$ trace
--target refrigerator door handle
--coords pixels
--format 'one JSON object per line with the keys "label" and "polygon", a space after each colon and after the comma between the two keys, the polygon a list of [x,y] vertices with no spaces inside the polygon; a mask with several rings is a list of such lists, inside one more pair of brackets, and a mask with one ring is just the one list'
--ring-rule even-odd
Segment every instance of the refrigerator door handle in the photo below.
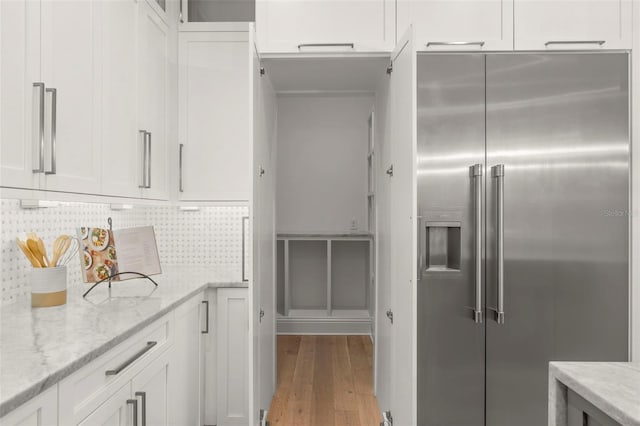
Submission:
{"label": "refrigerator door handle", "polygon": [[482,323],[482,237],[482,184],[483,164],[476,164],[471,167],[471,177],[473,178],[474,190],[474,209],[475,239],[474,244],[475,250],[475,294],[474,319],[474,323]]}
{"label": "refrigerator door handle", "polygon": [[498,324],[504,324],[505,319],[504,316],[504,165],[500,164],[492,167],[492,177],[496,179],[497,222],[496,233],[497,265],[497,306],[495,319]]}

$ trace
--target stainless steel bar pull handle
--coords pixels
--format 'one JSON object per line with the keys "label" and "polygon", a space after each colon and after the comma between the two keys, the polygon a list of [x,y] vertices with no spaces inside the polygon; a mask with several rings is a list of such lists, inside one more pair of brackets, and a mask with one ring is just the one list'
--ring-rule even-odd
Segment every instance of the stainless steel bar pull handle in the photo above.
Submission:
{"label": "stainless steel bar pull handle", "polygon": [[249,218],[248,216],[242,216],[242,248],[241,253],[242,257],[241,261],[242,267],[242,282],[248,282],[248,279],[246,275],[246,258],[247,248],[246,235]]}
{"label": "stainless steel bar pull handle", "polygon": [[137,397],[141,397],[141,421],[142,425],[140,426],[146,426],[146,392],[143,392],[139,391],[141,392],[135,392],[135,396]]}
{"label": "stainless steel bar pull handle", "polygon": [[545,42],[545,47],[552,45],[574,44],[585,45],[593,44],[601,46],[605,44],[607,42],[604,40],[553,40]]}
{"label": "stainless steel bar pull handle", "polygon": [[139,133],[142,137],[143,152],[142,165],[142,182],[139,188],[147,188],[147,176],[146,172],[147,168],[147,157],[148,152],[147,151],[146,134],[146,130],[139,130]]}
{"label": "stainless steel bar pull handle", "polygon": [[497,298],[496,321],[499,324],[504,324],[505,319],[504,316],[504,165],[500,164],[492,167],[492,177],[498,180],[496,182],[497,220],[496,237],[497,259]]}
{"label": "stainless steel bar pull handle", "polygon": [[202,329],[201,334],[208,334],[209,332],[209,301],[207,300],[203,301],[200,302],[204,305],[205,305],[205,330],[203,330]]}
{"label": "stainless steel bar pull handle", "polygon": [[150,132],[146,132],[146,136],[148,137],[148,149],[147,170],[147,184],[146,188],[148,189],[151,188],[151,180],[152,172],[151,174],[152,152],[152,133]]}
{"label": "stainless steel bar pull handle", "polygon": [[129,399],[125,402],[129,405],[132,405],[133,409],[133,426],[138,426],[138,400],[136,399]]}
{"label": "stainless steel bar pull handle", "polygon": [[348,48],[354,49],[355,47],[354,43],[303,43],[305,44],[300,44],[296,47],[300,50],[305,47],[350,47]]}
{"label": "stainless steel bar pull handle", "polygon": [[47,88],[46,92],[51,94],[51,136],[50,134],[51,142],[50,146],[51,148],[51,166],[50,170],[44,172],[47,175],[55,175],[57,167],[56,165],[57,145],[56,147],[57,119],[57,89],[53,88]]}
{"label": "stainless steel bar pull handle", "polygon": [[180,143],[182,144],[179,144],[179,192],[184,192],[183,179],[183,156],[184,144]]}
{"label": "stainless steel bar pull handle", "polygon": [[432,42],[427,42],[426,45],[427,47],[436,46],[476,46],[483,47],[485,43],[484,41],[449,41],[443,42],[439,41],[436,41]]}
{"label": "stainless steel bar pull handle", "polygon": [[183,14],[183,0],[180,0],[179,3],[179,19],[180,23],[184,23]]}
{"label": "stainless steel bar pull handle", "polygon": [[471,175],[473,179],[474,189],[474,213],[475,235],[474,248],[475,246],[475,295],[474,318],[474,323],[482,323],[482,235],[482,186],[483,164],[475,164],[471,169]]}
{"label": "stainless steel bar pull handle", "polygon": [[38,157],[38,166],[31,171],[34,173],[41,173],[45,172],[44,159],[44,132],[45,110],[45,84],[42,82],[33,83],[33,87],[37,89],[39,98],[38,106],[37,109],[39,126],[37,135]]}

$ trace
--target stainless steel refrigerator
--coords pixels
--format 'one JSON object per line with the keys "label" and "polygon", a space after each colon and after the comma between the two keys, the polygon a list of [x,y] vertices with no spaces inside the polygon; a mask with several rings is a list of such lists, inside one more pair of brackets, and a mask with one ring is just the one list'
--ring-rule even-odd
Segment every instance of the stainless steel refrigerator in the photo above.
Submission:
{"label": "stainless steel refrigerator", "polygon": [[583,53],[418,54],[418,258],[418,426],[539,426],[547,424],[548,362],[552,360],[601,361],[628,360],[629,258],[629,57],[626,52]]}

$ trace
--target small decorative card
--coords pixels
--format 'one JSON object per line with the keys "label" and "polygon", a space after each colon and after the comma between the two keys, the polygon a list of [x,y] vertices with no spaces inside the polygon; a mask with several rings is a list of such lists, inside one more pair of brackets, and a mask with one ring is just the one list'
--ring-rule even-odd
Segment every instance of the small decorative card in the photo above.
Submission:
{"label": "small decorative card", "polygon": [[84,282],[93,283],[111,277],[115,281],[126,279],[137,278],[133,275],[117,275],[118,273],[133,272],[146,275],[155,275],[161,273],[161,269],[154,229],[152,226],[111,230],[103,228],[87,228],[83,227],[78,229],[78,235],[80,242],[80,256]]}

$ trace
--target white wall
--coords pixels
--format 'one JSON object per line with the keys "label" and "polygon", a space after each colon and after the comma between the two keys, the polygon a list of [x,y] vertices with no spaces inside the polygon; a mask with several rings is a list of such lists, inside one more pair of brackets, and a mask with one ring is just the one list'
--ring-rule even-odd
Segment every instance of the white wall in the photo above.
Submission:
{"label": "white wall", "polygon": [[316,95],[282,95],[278,97],[277,190],[277,232],[318,232],[329,233],[348,232],[353,218],[359,231],[367,230],[367,186],[368,118],[374,99],[372,95]]}

